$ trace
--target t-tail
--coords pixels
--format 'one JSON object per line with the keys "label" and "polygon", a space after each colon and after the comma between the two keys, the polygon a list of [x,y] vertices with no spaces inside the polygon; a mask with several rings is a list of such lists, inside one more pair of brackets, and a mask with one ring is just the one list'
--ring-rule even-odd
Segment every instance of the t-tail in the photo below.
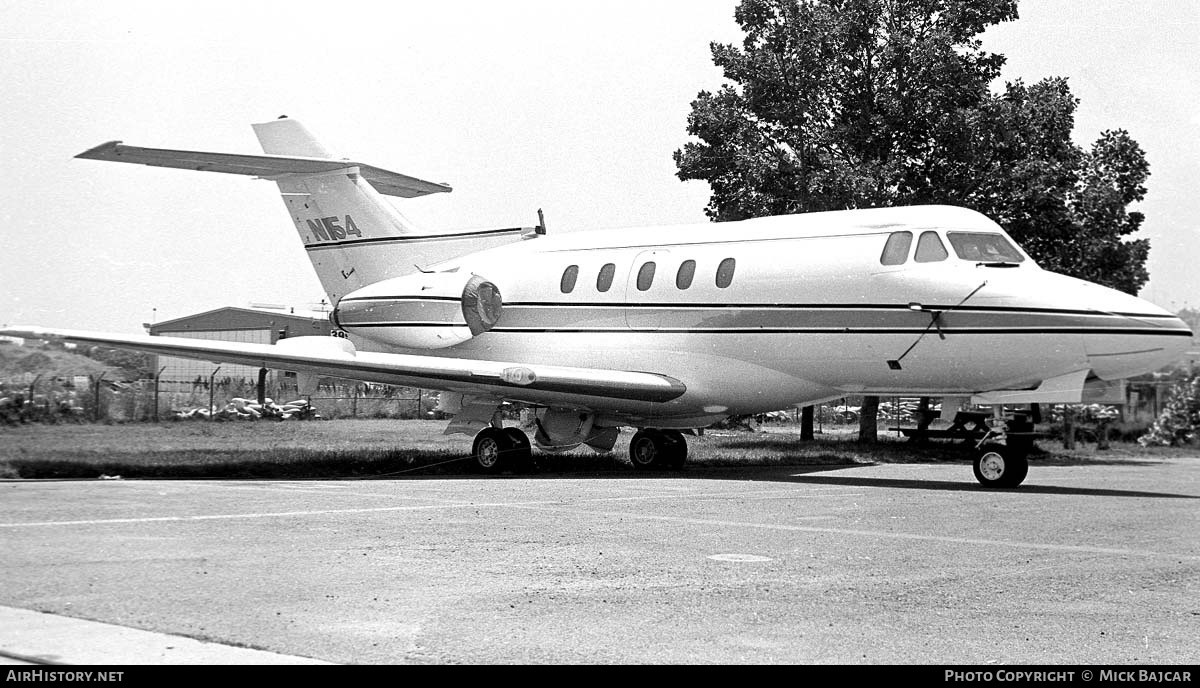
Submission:
{"label": "t-tail", "polygon": [[452,191],[449,185],[420,179],[331,155],[298,120],[284,118],[252,125],[266,155],[233,154],[135,147],[114,140],[80,154],[76,157],[178,168],[248,175],[275,181],[329,301],[336,305],[342,296],[374,282],[413,273],[458,256],[510,242],[532,231],[526,227],[467,232],[431,233],[422,231],[384,199],[383,195],[407,198]]}

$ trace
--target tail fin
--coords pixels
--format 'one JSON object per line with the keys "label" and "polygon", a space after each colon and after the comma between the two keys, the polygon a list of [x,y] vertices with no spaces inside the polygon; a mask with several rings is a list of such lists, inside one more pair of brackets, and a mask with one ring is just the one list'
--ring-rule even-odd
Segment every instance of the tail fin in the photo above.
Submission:
{"label": "tail fin", "polygon": [[[373,282],[414,272],[431,261],[419,245],[425,234],[387,202],[360,172],[357,165],[348,164],[343,168],[316,174],[285,174],[274,178],[324,289],[334,305],[343,295]],[[281,118],[273,121],[252,125],[265,153],[272,155],[334,159],[299,120]],[[383,246],[404,247],[381,250]]]}
{"label": "tail fin", "polygon": [[511,241],[528,230],[522,228],[439,234],[423,233],[401,214],[380,194],[409,198],[452,190],[448,185],[429,182],[346,159],[335,159],[298,120],[282,118],[253,126],[266,155],[229,154],[136,147],[113,141],[80,154],[76,157],[197,170],[251,175],[276,181],[292,219],[322,285],[333,305],[349,292],[381,280],[413,273],[422,267]]}

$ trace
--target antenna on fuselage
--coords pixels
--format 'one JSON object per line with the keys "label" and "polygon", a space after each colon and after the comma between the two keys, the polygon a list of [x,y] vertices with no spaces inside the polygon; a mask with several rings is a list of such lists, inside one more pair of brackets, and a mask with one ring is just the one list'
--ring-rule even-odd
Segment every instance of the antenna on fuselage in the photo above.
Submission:
{"label": "antenna on fuselage", "polygon": [[926,309],[923,305],[917,302],[911,302],[907,305],[909,310],[915,312],[925,312],[931,314],[931,320],[925,329],[911,345],[896,359],[887,360],[888,367],[892,370],[902,370],[901,360],[911,352],[930,330],[936,328],[939,338],[943,340],[946,338],[941,329],[941,319],[943,315],[961,306],[984,287],[988,283],[984,281],[959,302],[953,306],[943,311]]}

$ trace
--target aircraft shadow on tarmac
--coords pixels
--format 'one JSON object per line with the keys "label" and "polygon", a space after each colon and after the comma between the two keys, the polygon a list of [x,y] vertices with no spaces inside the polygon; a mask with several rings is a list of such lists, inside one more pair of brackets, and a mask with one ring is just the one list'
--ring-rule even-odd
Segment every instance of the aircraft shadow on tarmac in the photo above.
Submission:
{"label": "aircraft shadow on tarmac", "polygon": [[590,477],[601,479],[640,479],[645,478],[691,480],[695,479],[776,482],[833,486],[930,490],[935,491],[989,492],[1057,495],[1175,499],[1200,499],[1197,495],[1100,488],[1085,488],[1065,486],[1025,484],[1014,490],[983,487],[972,479],[969,470],[962,481],[889,478],[840,475],[828,475],[829,472],[867,468],[868,464],[807,466],[794,465],[727,467],[693,467],[678,471],[653,471],[633,473],[627,471],[555,471],[551,473],[511,476],[541,479],[556,479]]}
{"label": "aircraft shadow on tarmac", "polygon": [[[194,464],[187,460],[205,452],[180,452],[180,464],[167,460],[155,470],[140,471],[136,463],[119,460],[99,464],[66,460],[33,462],[37,466],[24,467],[21,461],[9,461],[21,478],[49,480],[93,480],[99,478],[191,480],[367,480],[526,479],[616,479],[729,480],[794,483],[831,486],[865,487],[975,492],[1006,491],[981,486],[970,476],[970,463],[966,458],[918,457],[913,460],[859,463],[835,456],[798,457],[798,461],[690,463],[681,470],[635,471],[620,453],[577,455],[536,455],[533,464],[495,476],[481,476],[470,471],[471,458],[450,452],[417,452],[417,458],[357,462],[354,452],[292,451],[294,462],[283,468],[271,461],[255,462],[236,461]],[[829,473],[889,465],[942,466],[952,465],[965,472],[959,481],[833,475]],[[1038,494],[1175,499],[1200,499],[1197,495],[1033,484],[1027,483],[1013,491],[1025,495]],[[1160,462],[1124,459],[1076,461],[1050,456],[1032,458],[1031,475],[1035,480],[1038,466],[1085,466],[1089,468],[1138,465],[1153,467]],[[375,458],[367,451],[362,458]],[[167,458],[159,451],[157,459]]]}
{"label": "aircraft shadow on tarmac", "polygon": [[1086,488],[1052,485],[1025,484],[1013,490],[984,487],[968,478],[958,482],[949,481],[869,477],[793,474],[789,476],[773,479],[796,483],[833,486],[915,489],[940,491],[989,492],[1008,492],[1026,495],[1036,494],[1055,495],[1173,499],[1200,499],[1197,495],[1100,488]]}

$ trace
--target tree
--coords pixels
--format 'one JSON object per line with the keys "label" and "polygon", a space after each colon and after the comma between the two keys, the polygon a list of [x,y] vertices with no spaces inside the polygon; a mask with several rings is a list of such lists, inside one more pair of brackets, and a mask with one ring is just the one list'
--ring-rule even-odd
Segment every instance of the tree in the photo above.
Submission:
{"label": "tree", "polygon": [[1200,371],[1176,382],[1173,386],[1166,406],[1152,426],[1138,441],[1142,446],[1174,446],[1200,443]]}
{"label": "tree", "polygon": [[1077,102],[1064,79],[1047,79],[1030,86],[1016,80],[997,94],[991,91],[1005,57],[984,51],[977,36],[989,25],[1017,19],[1017,0],[742,0],[734,16],[746,35],[740,46],[712,43],[712,55],[728,82],[715,92],[701,91],[693,103],[686,132],[694,138],[674,154],[680,179],[708,181],[712,192],[705,213],[716,222],[770,215],[880,206],[943,203],[973,208],[1002,223],[1043,267],[1135,293],[1146,280],[1147,241],[1128,241],[1144,217],[1126,208],[1144,197],[1148,166],[1141,150],[1125,131],[1105,132],[1087,152],[1070,140]]}

